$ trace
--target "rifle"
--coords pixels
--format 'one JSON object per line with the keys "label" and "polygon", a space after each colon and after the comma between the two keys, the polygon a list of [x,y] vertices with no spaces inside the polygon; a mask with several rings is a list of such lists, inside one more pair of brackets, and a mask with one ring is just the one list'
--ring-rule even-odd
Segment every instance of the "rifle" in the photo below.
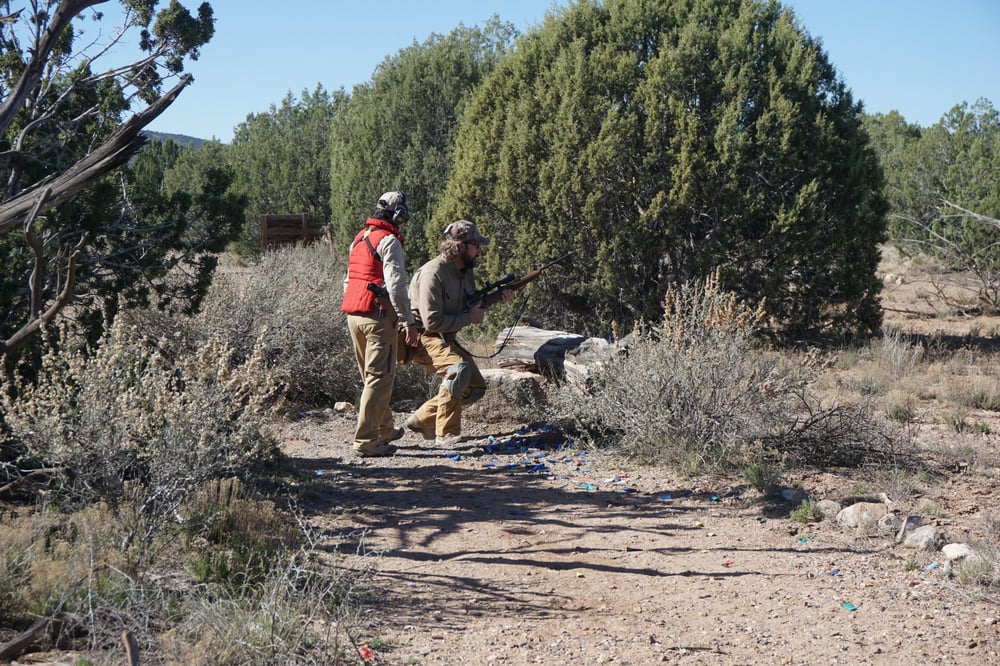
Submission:
{"label": "rifle", "polygon": [[487,308],[500,301],[504,290],[516,290],[539,277],[542,272],[554,265],[562,263],[577,252],[571,251],[562,256],[544,263],[534,270],[519,278],[510,273],[470,294],[467,307],[471,308],[481,303],[483,308]]}

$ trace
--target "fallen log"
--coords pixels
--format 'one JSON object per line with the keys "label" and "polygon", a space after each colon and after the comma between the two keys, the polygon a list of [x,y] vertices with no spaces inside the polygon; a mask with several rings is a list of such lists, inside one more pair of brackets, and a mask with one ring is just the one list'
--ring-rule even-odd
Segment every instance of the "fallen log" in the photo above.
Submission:
{"label": "fallen log", "polygon": [[498,367],[535,373],[558,380],[566,380],[583,385],[593,371],[619,351],[621,347],[602,338],[588,337],[563,331],[546,330],[531,326],[515,326],[503,330],[498,334],[495,345],[498,351],[495,358]]}

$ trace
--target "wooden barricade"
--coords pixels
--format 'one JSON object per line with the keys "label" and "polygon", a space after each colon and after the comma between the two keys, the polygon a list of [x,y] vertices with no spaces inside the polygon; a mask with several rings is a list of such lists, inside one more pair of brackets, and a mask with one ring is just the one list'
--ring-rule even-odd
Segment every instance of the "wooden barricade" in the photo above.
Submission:
{"label": "wooden barricade", "polygon": [[311,226],[306,213],[300,214],[262,215],[260,225],[260,247],[262,252],[272,249],[285,244],[292,244],[300,242],[307,244],[320,239],[323,235],[323,230],[321,226]]}

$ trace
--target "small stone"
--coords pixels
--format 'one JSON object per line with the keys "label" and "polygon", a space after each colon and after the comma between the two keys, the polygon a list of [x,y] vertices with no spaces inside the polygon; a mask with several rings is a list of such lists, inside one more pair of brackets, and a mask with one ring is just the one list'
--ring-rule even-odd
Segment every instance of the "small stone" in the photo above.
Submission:
{"label": "small stone", "polygon": [[973,549],[968,545],[963,543],[950,543],[942,547],[942,552],[947,559],[954,561],[961,560],[972,556],[974,553]]}

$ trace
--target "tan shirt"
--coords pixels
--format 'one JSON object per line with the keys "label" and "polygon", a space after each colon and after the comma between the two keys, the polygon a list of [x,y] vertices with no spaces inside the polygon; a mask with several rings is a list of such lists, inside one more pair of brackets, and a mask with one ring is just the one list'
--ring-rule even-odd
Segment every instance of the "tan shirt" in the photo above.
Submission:
{"label": "tan shirt", "polygon": [[475,293],[474,275],[472,270],[459,270],[443,255],[439,255],[418,269],[411,280],[408,293],[418,328],[431,333],[454,333],[471,323],[471,316],[467,306],[469,294]]}

